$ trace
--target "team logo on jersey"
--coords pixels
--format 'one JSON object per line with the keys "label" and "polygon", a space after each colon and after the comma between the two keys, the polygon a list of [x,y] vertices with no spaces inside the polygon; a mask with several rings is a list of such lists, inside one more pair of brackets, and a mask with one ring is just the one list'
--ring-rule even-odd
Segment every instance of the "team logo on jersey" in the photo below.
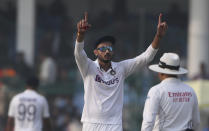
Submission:
{"label": "team logo on jersey", "polygon": [[111,75],[115,75],[116,73],[116,71],[112,69],[110,72]]}
{"label": "team logo on jersey", "polygon": [[116,83],[119,83],[119,79],[118,78],[114,78],[108,81],[104,81],[99,75],[96,75],[95,81],[100,82],[98,83],[103,83],[107,85],[112,85]]}

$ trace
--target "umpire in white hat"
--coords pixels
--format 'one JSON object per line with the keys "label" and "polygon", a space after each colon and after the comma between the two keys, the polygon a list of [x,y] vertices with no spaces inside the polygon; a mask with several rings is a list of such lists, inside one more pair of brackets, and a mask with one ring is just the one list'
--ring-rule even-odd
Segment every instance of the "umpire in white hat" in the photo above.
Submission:
{"label": "umpire in white hat", "polygon": [[198,103],[196,95],[193,89],[189,86],[185,84],[179,79],[178,80],[178,75],[186,74],[187,70],[181,67],[180,66],[180,59],[177,53],[164,53],[160,60],[159,64],[149,66],[149,69],[155,72],[158,72],[158,76],[161,82],[150,89],[148,93],[144,108],[143,116],[143,120],[142,124],[141,131],[193,131],[197,129],[200,123],[200,117],[198,107]]}

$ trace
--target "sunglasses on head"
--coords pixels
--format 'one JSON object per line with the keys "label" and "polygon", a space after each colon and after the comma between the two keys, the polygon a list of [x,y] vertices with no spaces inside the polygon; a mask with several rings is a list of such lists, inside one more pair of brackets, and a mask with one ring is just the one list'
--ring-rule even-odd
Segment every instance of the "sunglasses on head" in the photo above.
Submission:
{"label": "sunglasses on head", "polygon": [[105,46],[103,47],[98,48],[96,49],[102,51],[100,52],[105,52],[107,50],[111,52],[113,51],[113,48],[110,46]]}

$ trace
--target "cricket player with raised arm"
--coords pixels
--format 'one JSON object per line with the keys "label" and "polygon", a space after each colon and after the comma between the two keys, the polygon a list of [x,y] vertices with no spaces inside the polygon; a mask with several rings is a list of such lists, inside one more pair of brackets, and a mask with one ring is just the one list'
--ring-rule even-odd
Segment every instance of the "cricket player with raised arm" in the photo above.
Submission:
{"label": "cricket player with raised arm", "polygon": [[39,84],[39,80],[36,77],[32,76],[33,77],[29,77],[26,83],[26,89],[24,92],[20,93],[13,97],[10,103],[8,114],[8,120],[6,128],[6,131],[51,131],[50,117],[48,105],[47,101],[44,96],[41,95],[36,91]]}
{"label": "cricket player with raised arm", "polygon": [[153,72],[158,72],[158,76],[161,81],[162,82],[156,85],[149,90],[145,104],[143,115],[143,119],[141,131],[196,131],[200,123],[200,116],[198,108],[198,103],[196,95],[193,89],[189,86],[183,83],[178,77],[180,75],[186,74],[187,70],[181,67],[180,66],[180,59],[177,53],[164,53],[160,59],[159,64],[149,66],[150,70],[155,71]]}
{"label": "cricket player with raised arm", "polygon": [[84,84],[84,106],[81,121],[83,125],[82,131],[122,131],[122,117],[123,99],[124,81],[127,77],[138,69],[143,67],[151,61],[154,57],[157,52],[161,38],[164,36],[167,29],[167,25],[166,22],[161,22],[162,14],[159,15],[158,25],[157,28],[157,32],[151,44],[144,53],[132,59],[125,60],[120,62],[113,62],[112,59],[114,51],[113,45],[115,44],[115,38],[111,36],[105,36],[100,38],[95,44],[94,51],[93,51],[97,59],[94,61],[88,58],[84,50],[84,36],[87,31],[91,26],[88,22],[88,15],[89,14],[85,13],[85,17],[77,23],[77,36],[74,53],[76,62],[82,77]]}

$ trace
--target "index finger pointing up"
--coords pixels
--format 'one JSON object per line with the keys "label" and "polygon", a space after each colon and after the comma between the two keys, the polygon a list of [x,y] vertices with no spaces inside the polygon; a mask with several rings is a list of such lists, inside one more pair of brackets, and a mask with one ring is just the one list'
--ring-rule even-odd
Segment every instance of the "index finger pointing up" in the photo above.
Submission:
{"label": "index finger pointing up", "polygon": [[83,19],[86,21],[88,21],[88,13],[86,11],[84,14],[85,18]]}
{"label": "index finger pointing up", "polygon": [[162,20],[162,13],[160,13],[158,21],[159,25],[160,24]]}

